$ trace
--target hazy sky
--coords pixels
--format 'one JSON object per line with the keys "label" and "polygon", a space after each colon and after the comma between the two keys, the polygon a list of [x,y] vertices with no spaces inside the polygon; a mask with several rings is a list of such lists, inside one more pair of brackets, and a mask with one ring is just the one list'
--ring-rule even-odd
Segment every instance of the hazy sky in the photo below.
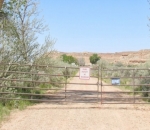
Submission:
{"label": "hazy sky", "polygon": [[[150,49],[150,29],[148,26],[150,23],[148,19],[150,16],[150,6],[147,0],[44,0],[44,2],[41,0],[39,7],[41,11],[41,15],[43,15],[46,23],[49,25],[51,38],[56,40],[54,48],[59,51],[68,52],[111,52],[130,51],[134,51],[144,49]],[[39,37],[39,41],[43,41],[43,36]]]}

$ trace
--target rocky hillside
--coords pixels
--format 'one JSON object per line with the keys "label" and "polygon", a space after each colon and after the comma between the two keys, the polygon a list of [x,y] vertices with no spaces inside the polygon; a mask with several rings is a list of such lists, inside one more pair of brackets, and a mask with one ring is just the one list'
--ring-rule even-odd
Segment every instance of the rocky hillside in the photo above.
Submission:
{"label": "rocky hillside", "polygon": [[[124,52],[108,53],[97,53],[101,58],[108,61],[112,63],[117,62],[121,62],[125,64],[139,64],[144,63],[149,60],[150,60],[150,49],[146,49],[148,50],[132,51],[128,52]],[[84,58],[87,65],[88,64],[90,63],[89,58],[93,53],[91,52],[83,52],[79,53],[75,52],[70,53],[60,52],[54,51],[52,54],[53,57],[58,57],[63,54],[71,55],[77,58]]]}

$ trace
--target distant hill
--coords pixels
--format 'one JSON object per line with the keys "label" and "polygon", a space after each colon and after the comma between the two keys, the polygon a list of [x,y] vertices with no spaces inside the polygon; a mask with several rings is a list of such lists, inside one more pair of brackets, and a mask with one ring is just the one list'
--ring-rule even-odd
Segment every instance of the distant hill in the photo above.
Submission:
{"label": "distant hill", "polygon": [[[150,60],[150,49],[144,49],[146,50],[134,51],[124,52],[108,53],[97,53],[101,58],[108,61],[112,63],[117,62],[121,62],[125,64],[135,64],[144,63],[149,60]],[[58,57],[63,54],[65,54],[73,56],[77,58],[84,58],[86,63],[86,64],[90,63],[89,58],[93,53],[94,55],[94,52],[72,52],[70,53],[66,52],[62,52],[54,51],[50,54],[55,58]]]}

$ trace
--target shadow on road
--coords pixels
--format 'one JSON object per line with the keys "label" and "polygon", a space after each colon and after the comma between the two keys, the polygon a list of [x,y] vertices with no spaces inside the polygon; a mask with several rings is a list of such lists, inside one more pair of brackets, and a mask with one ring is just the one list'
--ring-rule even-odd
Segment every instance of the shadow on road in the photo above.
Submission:
{"label": "shadow on road", "polygon": [[51,95],[45,98],[49,100],[49,103],[54,104],[59,104],[61,105],[65,103],[73,103],[71,104],[78,103],[84,103],[88,104],[95,103],[101,104],[100,103],[108,104],[106,103],[110,104],[109,103],[115,104],[113,103],[120,104],[129,104],[136,103],[136,101],[133,96],[120,93],[110,93],[112,92],[106,93],[102,93],[95,90],[96,91],[90,90],[67,90],[66,92],[64,91],[59,92],[59,93],[52,95]]}

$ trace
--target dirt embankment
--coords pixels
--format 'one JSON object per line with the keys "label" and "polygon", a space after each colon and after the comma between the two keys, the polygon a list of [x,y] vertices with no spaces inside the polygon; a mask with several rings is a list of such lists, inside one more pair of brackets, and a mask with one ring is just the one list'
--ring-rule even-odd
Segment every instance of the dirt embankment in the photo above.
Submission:
{"label": "dirt embankment", "polygon": [[[127,65],[129,65],[127,64],[136,65],[144,63],[147,61],[149,61],[150,53],[150,49],[144,49],[146,50],[133,51],[123,52],[107,53],[97,53],[101,58],[111,63],[120,62]],[[54,57],[55,59],[55,57],[59,57],[60,55],[65,54],[70,55],[77,58],[77,59],[80,58],[84,58],[87,65],[90,64],[89,57],[95,53],[89,52],[69,52],[71,53],[59,52],[55,51],[52,53],[49,54]]]}

